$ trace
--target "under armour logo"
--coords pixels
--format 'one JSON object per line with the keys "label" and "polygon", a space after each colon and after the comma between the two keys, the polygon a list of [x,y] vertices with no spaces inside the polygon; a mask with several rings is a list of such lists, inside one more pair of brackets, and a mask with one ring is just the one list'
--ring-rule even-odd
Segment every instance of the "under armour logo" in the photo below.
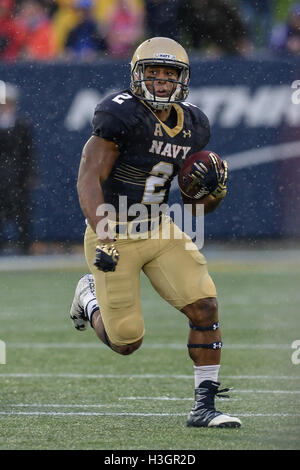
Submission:
{"label": "under armour logo", "polygon": [[191,135],[191,130],[185,131],[184,129],[183,132],[183,136],[184,138],[189,137],[190,139]]}

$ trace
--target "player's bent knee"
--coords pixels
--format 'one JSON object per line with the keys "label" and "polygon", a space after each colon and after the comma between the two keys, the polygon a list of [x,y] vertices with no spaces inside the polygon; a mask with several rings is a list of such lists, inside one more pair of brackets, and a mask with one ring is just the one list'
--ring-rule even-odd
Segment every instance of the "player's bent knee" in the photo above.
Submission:
{"label": "player's bent knee", "polygon": [[131,317],[127,316],[113,323],[110,332],[108,332],[112,342],[119,345],[126,345],[138,343],[138,342],[144,335],[145,330],[144,329],[144,322],[137,317]]}
{"label": "player's bent knee", "polygon": [[122,355],[129,355],[133,353],[135,351],[141,346],[143,339],[142,337],[141,339],[133,343],[125,345],[119,346],[111,343],[110,348],[111,346],[111,349],[118,353]]}
{"label": "player's bent knee", "polygon": [[116,352],[123,355],[127,355],[131,354],[141,346],[143,339],[145,330],[143,321],[141,321],[137,318],[134,319],[126,317],[119,320],[110,325],[111,328],[108,329],[107,334],[109,346]]}
{"label": "player's bent knee", "polygon": [[215,297],[200,299],[193,303],[185,307],[181,310],[186,314],[193,325],[199,325],[208,324],[212,322],[216,322],[218,319],[218,303]]}

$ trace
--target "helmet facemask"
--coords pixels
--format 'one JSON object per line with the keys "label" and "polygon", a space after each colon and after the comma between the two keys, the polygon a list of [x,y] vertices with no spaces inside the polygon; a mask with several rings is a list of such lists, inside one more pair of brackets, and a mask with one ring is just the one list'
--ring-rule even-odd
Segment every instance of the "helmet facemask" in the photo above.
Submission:
{"label": "helmet facemask", "polygon": [[[184,101],[188,95],[188,87],[190,72],[188,64],[174,60],[167,60],[164,58],[144,59],[136,61],[131,73],[131,90],[133,94],[144,101],[148,102],[150,106],[157,110],[162,110],[167,109],[174,103]],[[154,82],[160,80],[156,78],[145,78],[145,74],[146,66],[163,66],[175,68],[178,73],[178,80],[168,79],[162,80],[173,84],[173,85],[168,97],[162,97],[156,96]],[[145,81],[152,82],[152,91],[149,90],[146,85]]]}

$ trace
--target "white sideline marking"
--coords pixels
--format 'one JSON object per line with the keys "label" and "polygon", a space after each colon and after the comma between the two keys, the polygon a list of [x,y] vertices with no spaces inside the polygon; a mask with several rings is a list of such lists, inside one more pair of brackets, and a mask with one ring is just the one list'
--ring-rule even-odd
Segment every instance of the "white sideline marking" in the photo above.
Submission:
{"label": "white sideline marking", "polygon": [[[172,397],[160,396],[156,397],[140,396],[129,396],[125,397],[119,397],[119,400],[142,400],[165,401],[189,401],[192,399],[189,397],[180,398],[178,397]],[[232,394],[247,393],[251,393],[282,394],[300,394],[300,391],[274,390],[239,390],[235,389],[233,390],[229,390],[228,394],[229,393]],[[232,400],[232,398],[230,395],[230,399]]]}
{"label": "white sideline marking", "polygon": [[[70,378],[79,379],[104,379],[108,378],[113,379],[124,379],[128,378],[145,379],[166,379],[170,378],[175,379],[184,379],[193,380],[193,375],[159,374],[85,374],[63,373],[0,373],[0,378],[60,378],[65,379],[63,378],[72,379]],[[296,380],[300,380],[300,376],[281,376],[259,375],[224,375],[221,379],[238,379],[236,380],[245,379],[261,379]]]}
{"label": "white sideline marking", "polygon": [[126,397],[119,397],[119,400],[144,400],[163,401],[191,401],[192,399],[191,397],[187,398],[168,397],[161,396],[159,397],[155,397],[137,396],[130,396]]}
{"label": "white sideline marking", "polygon": [[80,269],[85,270],[87,269],[84,255],[79,255],[75,254],[69,255],[49,255],[9,256],[2,256],[0,260],[0,271],[23,271],[39,269],[40,270],[61,270],[65,271],[67,269]]}
{"label": "white sideline marking", "polygon": [[51,408],[49,407],[58,408],[94,408],[109,407],[113,406],[114,407],[120,407],[123,405],[113,403],[101,404],[41,404],[37,403],[29,404],[20,403],[16,404],[10,404],[11,407],[42,407]]}
{"label": "white sideline marking", "polygon": [[153,416],[187,416],[187,413],[150,413],[128,412],[71,412],[41,411],[5,411],[0,413],[0,415],[35,415],[58,416],[140,416],[144,417]]}
{"label": "white sideline marking", "polygon": [[[44,271],[59,270],[65,271],[71,269],[80,269],[82,273],[86,272],[87,267],[84,255],[71,254],[69,255],[58,255],[50,254],[41,256],[34,255],[14,256],[9,255],[0,257],[0,272],[19,271],[25,271],[42,270]],[[207,258],[211,260],[211,263],[219,263],[232,265],[233,264],[243,265],[244,263],[251,264],[260,265],[267,262],[279,262],[290,263],[294,262],[299,263],[299,250],[287,248],[265,250],[253,249],[249,250],[245,249],[233,249],[220,250],[212,246],[204,247]],[[171,191],[178,188],[177,177],[172,181]]]}
{"label": "white sideline marking", "polygon": [[[187,416],[187,413],[150,413],[128,412],[72,412],[40,411],[1,411],[0,415],[6,416],[4,415],[35,416],[82,416],[86,417],[91,416],[126,416],[149,417],[168,417],[183,416]],[[236,416],[245,417],[296,417],[300,416],[300,413],[237,413]]]}
{"label": "white sideline marking", "polygon": [[288,391],[290,390],[235,390],[235,389],[231,391],[234,393],[267,393],[267,394],[271,393],[278,394],[300,394],[300,390]]}
{"label": "white sideline marking", "polygon": [[[6,347],[13,349],[83,349],[92,349],[107,348],[107,346],[99,342],[85,343],[47,343],[49,342],[41,343],[11,343],[7,342]],[[290,344],[228,344],[224,343],[223,349],[231,349],[260,350],[268,349],[269,350],[290,350],[291,348]],[[186,347],[185,343],[171,343],[167,344],[159,343],[146,343],[142,345],[142,349],[165,349],[178,350],[185,349]]]}

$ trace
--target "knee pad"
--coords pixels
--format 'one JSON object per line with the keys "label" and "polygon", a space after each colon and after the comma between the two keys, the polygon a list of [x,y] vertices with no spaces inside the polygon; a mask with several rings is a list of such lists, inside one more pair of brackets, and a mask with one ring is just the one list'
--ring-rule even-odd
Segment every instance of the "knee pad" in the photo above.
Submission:
{"label": "knee pad", "polygon": [[194,330],[201,331],[214,331],[218,329],[220,325],[219,326],[219,322],[216,322],[208,326],[203,327],[192,324],[191,320],[189,323],[190,328]]}
{"label": "knee pad", "polygon": [[[210,343],[203,343],[205,344],[199,343],[191,343],[187,344],[188,349],[189,348],[195,348],[212,349],[217,350],[222,348],[223,343],[221,341]],[[219,327],[219,322],[216,322],[208,326],[203,327],[192,324],[192,322],[189,322],[189,325],[192,330],[201,331],[203,332],[208,331],[216,331]]]}
{"label": "knee pad", "polygon": [[203,344],[199,343],[193,343],[187,344],[187,347],[190,348],[197,348],[212,349],[217,350],[222,348],[223,343],[220,341],[218,342],[208,343]]}

